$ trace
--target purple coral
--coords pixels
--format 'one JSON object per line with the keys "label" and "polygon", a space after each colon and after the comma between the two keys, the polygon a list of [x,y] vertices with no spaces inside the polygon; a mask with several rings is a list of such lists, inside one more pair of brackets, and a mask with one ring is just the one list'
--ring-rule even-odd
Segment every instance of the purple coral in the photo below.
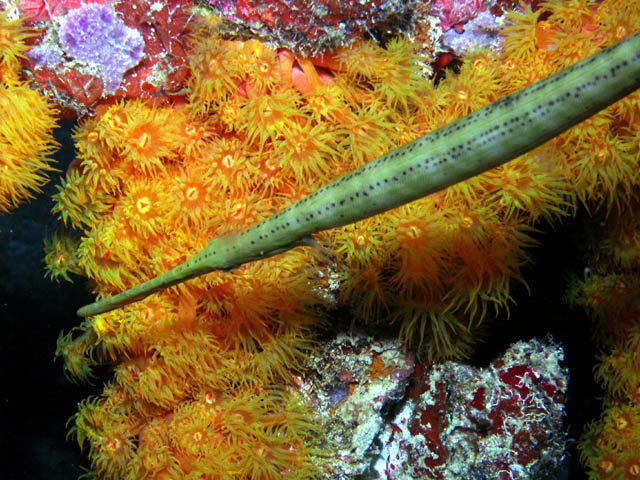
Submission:
{"label": "purple coral", "polygon": [[94,75],[103,81],[105,93],[113,93],[120,85],[124,72],[137,65],[144,55],[144,40],[138,31],[128,27],[124,23],[117,15],[112,6],[99,4],[87,4],[72,11],[60,19],[60,26],[58,32],[60,46],[66,55],[88,67]]}

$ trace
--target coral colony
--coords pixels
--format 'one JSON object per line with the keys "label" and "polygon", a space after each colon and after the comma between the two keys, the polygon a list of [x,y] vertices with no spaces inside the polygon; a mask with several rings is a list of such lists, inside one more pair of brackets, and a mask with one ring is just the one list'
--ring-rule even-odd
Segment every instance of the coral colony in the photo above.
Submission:
{"label": "coral colony", "polygon": [[606,218],[598,218],[598,227],[594,230],[588,258],[588,267],[574,277],[567,295],[571,302],[584,307],[595,320],[599,343],[604,349],[595,370],[596,378],[605,390],[605,408],[600,418],[587,426],[578,446],[581,458],[592,473],[592,478],[604,477],[632,478],[640,474],[636,453],[640,450],[640,437],[636,426],[638,421],[640,396],[639,379],[640,351],[640,326],[637,320],[640,313],[637,298],[637,292],[640,285],[638,274],[640,227],[637,215],[638,202],[637,198],[625,206],[619,215]]}
{"label": "coral colony", "polygon": [[[550,340],[518,342],[483,370],[463,365],[483,336],[483,324],[508,307],[512,283],[521,281],[536,222],[559,222],[581,203],[601,212],[632,211],[639,180],[640,97],[637,92],[517,160],[425,198],[355,224],[319,233],[312,248],[294,250],[226,272],[213,272],[124,308],[92,317],[59,337],[57,353],[72,380],[87,381],[95,364],[113,364],[113,374],[100,395],[81,402],[69,426],[97,478],[348,479],[542,478],[554,472],[564,455],[563,409],[567,378],[561,348]],[[0,213],[9,213],[46,183],[57,117],[75,117],[76,155],[54,197],[54,213],[64,228],[47,240],[45,263],[52,279],[88,278],[97,297],[108,297],[178,265],[216,236],[238,232],[376,157],[632,34],[640,24],[639,0],[553,0],[545,2],[352,0],[294,2],[153,0],[0,0]],[[633,217],[611,229],[623,232],[627,242],[603,241],[604,253],[594,253],[593,272],[573,284],[570,298],[591,310],[602,328],[605,352],[596,376],[610,389],[602,419],[588,426],[579,445],[591,479],[635,478],[640,474],[639,435],[637,332],[621,319],[637,317],[637,220]],[[330,329],[340,311],[355,328],[350,334]],[[430,75],[454,60],[460,66],[434,78]]]}

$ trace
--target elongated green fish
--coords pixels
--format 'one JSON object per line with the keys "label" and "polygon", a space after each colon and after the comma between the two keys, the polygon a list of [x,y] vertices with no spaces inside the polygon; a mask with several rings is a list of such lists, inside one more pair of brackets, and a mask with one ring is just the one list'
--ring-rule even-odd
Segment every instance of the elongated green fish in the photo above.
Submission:
{"label": "elongated green fish", "polygon": [[534,148],[632,92],[640,87],[640,31],[622,41],[561,71],[520,90],[382,156],[364,166],[341,177],[278,213],[236,234],[212,239],[203,250],[180,265],[125,292],[80,308],[77,313],[81,317],[102,313],[139,300],[153,293],[197,276],[216,270],[230,270],[247,262],[268,257],[292,248],[314,233],[354,222],[385,211],[425,196],[509,161]]}

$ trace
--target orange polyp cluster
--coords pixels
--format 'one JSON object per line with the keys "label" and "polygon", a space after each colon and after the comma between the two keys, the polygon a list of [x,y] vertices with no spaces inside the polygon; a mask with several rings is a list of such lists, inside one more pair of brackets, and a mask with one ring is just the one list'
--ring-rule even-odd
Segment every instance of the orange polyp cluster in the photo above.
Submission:
{"label": "orange polyp cluster", "polygon": [[633,479],[638,477],[640,460],[637,453],[640,449],[640,331],[638,324],[640,281],[638,270],[640,256],[636,240],[640,231],[640,221],[637,214],[637,186],[633,186],[631,190],[633,198],[618,206],[620,210],[616,215],[602,216],[599,223],[599,232],[592,233],[591,250],[587,259],[589,268],[581,279],[574,279],[567,297],[587,310],[596,322],[595,329],[599,343],[604,349],[594,370],[596,380],[604,387],[603,411],[599,419],[588,424],[578,445],[581,459],[587,468],[590,479]]}
{"label": "orange polyp cluster", "polygon": [[[624,403],[612,403],[603,413],[600,420],[591,423],[587,426],[580,443],[581,459],[590,468],[589,477],[601,479],[618,478],[631,480],[640,476],[640,459],[637,454],[640,443],[640,411],[637,403],[630,404]],[[597,435],[598,440],[593,442]]]}
{"label": "orange polyp cluster", "polygon": [[58,148],[52,134],[55,123],[56,112],[52,103],[46,98],[30,87],[21,75],[21,61],[24,57],[24,53],[29,47],[26,41],[34,35],[28,32],[19,19],[10,21],[8,12],[0,10],[0,207],[0,215],[11,211],[23,201],[33,197],[33,192],[39,192],[41,187],[48,181],[47,175],[52,169],[50,155]]}
{"label": "orange polyp cluster", "polygon": [[[564,44],[574,31],[594,24],[598,35],[606,22],[586,22],[582,9],[571,19],[558,18],[559,2],[549,2],[544,26],[538,25],[539,12],[511,13],[502,53],[496,57],[479,51],[435,87],[421,78],[410,40],[394,39],[385,48],[365,40],[321,58],[303,59],[282,51],[276,53],[261,43],[222,40],[206,19],[194,40],[186,104],[153,106],[137,101],[120,102],[76,126],[77,157],[56,199],[55,213],[82,233],[73,244],[57,238],[47,250],[50,274],[79,273],[91,279],[98,296],[109,296],[163,272],[203,248],[211,237],[236,233],[287,206],[349,170],[561,67]],[[72,375],[89,376],[91,362],[107,361],[116,364],[114,383],[100,398],[81,405],[72,433],[89,448],[93,468],[104,478],[314,478],[312,420],[288,388],[293,373],[301,369],[320,323],[315,307],[329,296],[314,281],[328,259],[296,248],[284,254],[244,265],[230,272],[214,272],[173,287],[133,305],[89,319],[75,334],[61,337],[59,351]],[[631,139],[637,137],[637,97],[520,159],[440,193],[358,223],[315,235],[318,248],[334,252],[330,263],[340,288],[330,294],[353,312],[354,322],[386,325],[427,359],[464,358],[478,339],[480,322],[508,303],[511,281],[520,279],[533,223],[542,218],[553,220],[574,210],[576,199],[609,201],[615,188],[636,181],[612,172],[606,156],[591,173],[574,151],[591,149],[591,139],[612,139],[612,132],[625,141],[605,143],[607,155],[632,154]],[[123,448],[110,450],[101,442],[116,435]],[[593,50],[602,45],[598,39],[587,48]]]}

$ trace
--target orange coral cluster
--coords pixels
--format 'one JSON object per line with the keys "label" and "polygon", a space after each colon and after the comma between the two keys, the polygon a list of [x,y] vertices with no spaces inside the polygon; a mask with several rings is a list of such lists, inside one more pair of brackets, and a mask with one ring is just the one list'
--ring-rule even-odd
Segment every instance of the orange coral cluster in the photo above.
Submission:
{"label": "orange coral cluster", "polygon": [[[312,420],[285,386],[302,364],[320,320],[312,307],[333,297],[317,279],[328,275],[341,303],[350,306],[358,322],[391,323],[408,343],[432,358],[462,358],[470,352],[481,320],[507,304],[512,280],[519,280],[534,222],[571,213],[578,199],[614,205],[637,179],[612,168],[611,156],[626,152],[629,164],[637,163],[637,94],[518,160],[445,191],[359,223],[320,234],[311,254],[296,250],[228,272],[216,272],[197,278],[123,309],[93,317],[76,330],[60,337],[58,351],[70,375],[89,377],[92,362],[115,362],[115,378],[100,397],[84,403],[74,420],[73,435],[88,448],[94,471],[106,478],[172,478],[305,478],[313,476]],[[536,12],[511,13],[502,54],[476,53],[436,88],[419,77],[412,44],[406,39],[393,40],[384,48],[368,40],[313,60],[297,58],[287,51],[275,52],[256,41],[238,42],[222,40],[206,18],[194,38],[188,98],[184,104],[154,107],[139,101],[120,102],[81,123],[74,132],[78,156],[55,197],[55,209],[63,222],[82,232],[80,238],[54,237],[47,247],[48,272],[55,277],[78,273],[91,279],[99,296],[109,296],[169,269],[202,248],[210,238],[237,231],[283,208],[338,176],[388,151],[631,33],[634,18],[615,1],[592,4],[583,2],[544,4],[550,14],[543,23]],[[595,167],[582,159],[594,157]]]}
{"label": "orange coral cluster", "polygon": [[[485,314],[506,305],[511,281],[520,279],[519,271],[526,259],[524,248],[532,244],[530,227],[542,218],[550,221],[573,212],[578,202],[609,208],[623,205],[630,191],[638,182],[638,94],[634,94],[547,144],[514,161],[434,195],[366,221],[327,233],[329,243],[342,255],[347,274],[342,291],[358,316],[371,321],[398,322],[402,336],[434,358],[465,357],[477,335],[476,327]],[[398,131],[384,129],[381,138],[409,140],[423,132],[432,130],[572,63],[633,32],[640,12],[640,2],[554,2],[544,3],[538,11],[525,10],[508,14],[503,51],[496,55],[481,51],[468,56],[457,75],[449,75],[438,87],[419,90],[420,102],[414,103],[415,93],[409,90],[406,104],[395,103],[395,113],[410,105],[411,116],[386,114]],[[355,59],[345,65],[363,69],[355,73],[364,78],[385,70],[377,66],[365,71],[363,56],[354,54]]]}
{"label": "orange coral cluster", "polygon": [[582,461],[589,470],[589,478],[601,480],[612,479],[636,479],[640,474],[640,386],[640,270],[640,219],[637,214],[640,203],[640,189],[633,190],[634,198],[626,208],[618,215],[602,218],[600,222],[601,227],[593,234],[589,259],[589,267],[582,278],[574,280],[568,293],[568,300],[586,309],[596,322],[596,336],[603,350],[595,370],[595,377],[605,390],[604,407],[601,417],[587,425],[578,446]]}
{"label": "orange coral cluster", "polygon": [[21,60],[28,47],[25,42],[30,36],[19,20],[10,20],[7,12],[0,11],[0,214],[12,210],[23,200],[31,198],[33,191],[37,191],[47,180],[47,172],[52,170],[49,155],[58,147],[52,136],[52,131],[56,124],[56,112],[51,102],[29,87],[20,76]]}

